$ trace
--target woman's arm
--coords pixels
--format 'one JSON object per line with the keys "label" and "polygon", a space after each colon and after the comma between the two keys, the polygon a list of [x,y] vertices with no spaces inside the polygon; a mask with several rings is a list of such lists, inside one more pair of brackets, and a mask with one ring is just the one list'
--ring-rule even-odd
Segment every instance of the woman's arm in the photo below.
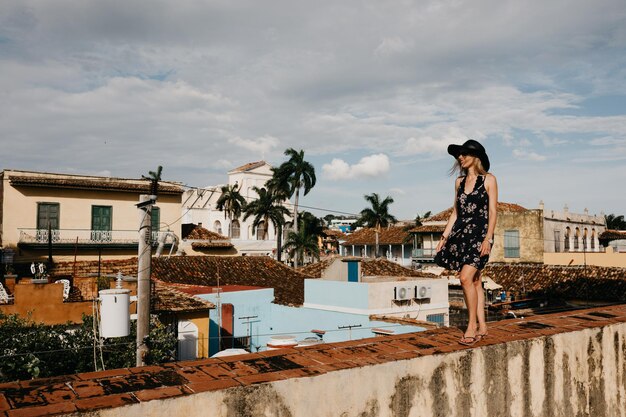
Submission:
{"label": "woman's arm", "polygon": [[484,240],[481,245],[480,251],[480,255],[484,256],[489,254],[491,250],[494,237],[497,216],[498,188],[496,178],[491,174],[487,174],[485,180],[485,188],[489,197],[489,204],[488,211],[489,209],[488,229]]}
{"label": "woman's arm", "polygon": [[445,228],[442,236],[436,248],[436,252],[439,252],[445,243],[457,218],[456,203],[456,199],[458,191],[458,188],[462,179],[463,178],[457,178],[455,182],[454,200],[453,205],[453,210],[449,218]]}

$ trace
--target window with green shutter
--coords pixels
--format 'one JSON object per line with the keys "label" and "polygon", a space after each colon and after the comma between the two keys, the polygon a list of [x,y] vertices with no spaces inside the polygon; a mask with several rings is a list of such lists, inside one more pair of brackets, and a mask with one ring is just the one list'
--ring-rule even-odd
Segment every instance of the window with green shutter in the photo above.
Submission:
{"label": "window with green shutter", "polygon": [[99,242],[110,242],[112,239],[112,206],[101,206],[93,205],[92,210],[91,240]]}
{"label": "window with green shutter", "polygon": [[37,214],[37,225],[36,238],[38,242],[44,242],[48,241],[48,229],[52,230],[51,234],[52,240],[55,242],[59,240],[60,217],[60,207],[59,203],[54,203],[43,202],[38,203]]}

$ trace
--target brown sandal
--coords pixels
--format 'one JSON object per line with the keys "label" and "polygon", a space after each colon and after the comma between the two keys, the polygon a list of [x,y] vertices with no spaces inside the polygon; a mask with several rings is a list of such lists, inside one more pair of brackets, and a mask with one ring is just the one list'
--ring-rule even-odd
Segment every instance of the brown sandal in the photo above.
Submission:
{"label": "brown sandal", "polygon": [[476,337],[472,337],[464,336],[460,339],[459,340],[459,344],[467,346],[471,346],[473,345],[480,340],[480,339]]}

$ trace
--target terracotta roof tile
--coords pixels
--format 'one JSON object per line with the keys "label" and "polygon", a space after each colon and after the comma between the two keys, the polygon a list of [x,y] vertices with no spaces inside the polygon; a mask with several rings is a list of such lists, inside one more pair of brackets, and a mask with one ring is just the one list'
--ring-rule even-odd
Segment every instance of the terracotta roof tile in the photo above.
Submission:
{"label": "terracotta roof tile", "polygon": [[[410,243],[410,236],[407,230],[403,227],[396,226],[392,226],[387,228],[382,228],[379,233],[379,244],[382,245],[397,244]],[[347,236],[346,241],[342,244],[343,246],[358,245],[374,245],[376,240],[376,233],[375,228],[363,228],[354,232]]]}
{"label": "terracotta roof tile", "polygon": [[409,231],[411,233],[442,233],[445,229],[445,224],[440,224],[442,225],[425,225],[419,226],[414,228]]}
{"label": "terracotta roof tile", "polygon": [[156,312],[166,311],[171,312],[181,312],[206,311],[215,307],[212,303],[185,293],[171,285],[166,284],[155,279],[155,291],[151,301],[152,306],[151,309]]}
{"label": "terracotta roof tile", "polygon": [[538,295],[548,294],[563,299],[576,299],[606,301],[626,301],[626,268],[587,266],[566,266],[522,264],[486,264],[483,274],[503,286],[505,290],[519,293],[523,291]]}
{"label": "terracotta roof tile", "polygon": [[[216,286],[219,275],[221,285],[244,285],[268,288],[274,288],[275,302],[286,305],[301,305],[304,301],[304,280],[307,276],[268,257],[258,256],[175,256],[169,257],[152,258],[151,277],[167,283],[178,283],[196,285]],[[72,276],[75,267],[77,276],[91,276],[98,272],[98,261],[82,261],[75,264],[72,262],[56,263],[49,273],[53,276]],[[100,272],[104,275],[114,275],[119,271],[128,276],[137,276],[137,258],[130,259],[101,261]]]}
{"label": "terracotta roof tile", "polygon": [[266,164],[266,161],[262,160],[260,161],[259,161],[248,163],[236,168],[233,169],[229,172],[244,172],[249,171],[262,166]]}
{"label": "terracotta roof tile", "polygon": [[191,245],[194,250],[199,249],[208,249],[223,248],[228,249],[234,247],[229,238],[200,226],[195,226],[185,238],[185,240],[189,240],[193,241]]}
{"label": "terracotta roof tile", "polygon": [[209,230],[203,227],[199,226],[195,226],[193,230],[187,235],[185,239],[192,240],[207,240],[211,241],[215,240],[222,241],[228,241],[229,238],[218,233]]}
{"label": "terracotta roof tile", "polygon": [[365,276],[386,276],[409,277],[417,277],[434,278],[436,275],[406,268],[396,263],[383,258],[375,259],[371,259],[365,258],[361,265],[362,274]]}
{"label": "terracotta roof tile", "polygon": [[[78,177],[54,175],[46,176],[33,176],[11,175],[9,178],[11,185],[16,186],[66,188],[86,190],[115,191],[138,193],[149,193],[150,189],[150,182],[146,180],[117,178],[97,177]],[[169,182],[160,182],[158,192],[161,194],[171,194],[178,195],[184,192],[182,186]]]}
{"label": "terracotta roof tile", "polygon": [[613,240],[626,239],[626,231],[621,230],[617,230],[607,229],[598,236],[598,239],[601,240],[609,241]]}
{"label": "terracotta roof tile", "polygon": [[326,258],[312,264],[307,265],[302,267],[298,269],[298,272],[308,277],[321,278],[322,272],[327,269],[330,265],[336,258]]}
{"label": "terracotta roof tile", "polygon": [[[370,258],[349,258],[361,261],[361,271],[364,276],[383,276],[406,277],[421,277],[434,278],[436,275],[406,268],[396,263],[383,258],[376,259]],[[333,261],[340,258],[335,257],[326,259],[316,263],[308,265],[298,270],[301,273],[307,276],[317,278],[321,278],[322,272],[328,268]]]}
{"label": "terracotta roof tile", "polygon": [[328,237],[333,237],[337,239],[346,239],[348,235],[344,233],[339,230],[329,229],[323,229],[323,234]]}

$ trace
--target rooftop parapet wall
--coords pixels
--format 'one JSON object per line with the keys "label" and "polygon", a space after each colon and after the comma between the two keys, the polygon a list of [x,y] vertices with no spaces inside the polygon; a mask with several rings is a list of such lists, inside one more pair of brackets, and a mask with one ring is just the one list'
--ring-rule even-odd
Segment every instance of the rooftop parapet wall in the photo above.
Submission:
{"label": "rooftop parapet wall", "polygon": [[491,327],[489,337],[469,349],[456,343],[461,334],[457,329],[440,329],[419,333],[285,350],[140,368],[114,370],[41,380],[25,381],[0,385],[0,415],[13,417],[22,415],[159,416],[323,416],[505,416],[626,416],[626,304],[522,319],[501,321]]}

